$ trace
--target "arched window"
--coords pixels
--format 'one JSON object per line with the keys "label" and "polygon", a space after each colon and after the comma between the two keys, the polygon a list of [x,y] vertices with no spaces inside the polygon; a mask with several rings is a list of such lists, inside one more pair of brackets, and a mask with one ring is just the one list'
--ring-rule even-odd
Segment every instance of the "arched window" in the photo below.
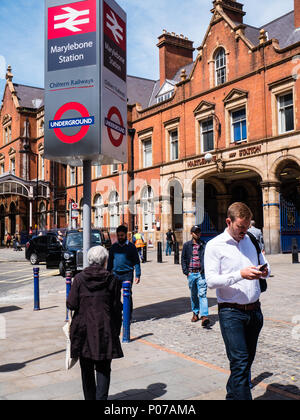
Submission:
{"label": "arched window", "polygon": [[120,223],[120,210],[119,197],[118,192],[114,191],[110,194],[109,203],[109,207],[110,223],[110,227],[112,230],[116,230]]}
{"label": "arched window", "polygon": [[154,198],[154,194],[152,189],[149,185],[143,190],[142,195],[141,202],[143,218],[143,229],[144,231],[148,231],[153,229],[153,224],[155,223],[155,219]]}
{"label": "arched window", "polygon": [[224,48],[220,48],[216,53],[215,58],[215,76],[216,86],[226,83],[226,54]]}
{"label": "arched window", "polygon": [[94,203],[94,224],[95,228],[103,228],[103,199],[101,195],[97,195],[95,198]]}

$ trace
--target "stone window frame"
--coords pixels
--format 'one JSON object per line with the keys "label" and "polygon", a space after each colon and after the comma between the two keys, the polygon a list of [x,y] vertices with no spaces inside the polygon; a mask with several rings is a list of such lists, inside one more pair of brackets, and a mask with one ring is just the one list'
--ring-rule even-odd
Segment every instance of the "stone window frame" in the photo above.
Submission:
{"label": "stone window frame", "polygon": [[[12,147],[9,151],[9,171],[11,174],[16,175],[16,152]],[[14,171],[12,171],[12,163],[14,160]]]}
{"label": "stone window frame", "polygon": [[[271,100],[272,122],[272,136],[275,137],[281,135],[285,135],[294,132],[296,129],[296,86],[295,81],[293,77],[289,77],[270,84],[269,89],[271,93]],[[279,109],[279,97],[290,93],[294,94],[293,95],[294,121],[294,130],[286,132],[280,132],[280,125],[279,118],[280,120]]]}
{"label": "stone window frame", "polygon": [[39,175],[39,179],[44,181],[45,180],[46,172],[45,158],[44,151],[44,145],[41,143],[38,148],[38,161],[39,159],[38,165]]}
{"label": "stone window frame", "polygon": [[[164,124],[165,132],[165,142],[166,148],[165,146],[166,154],[166,161],[169,162],[176,162],[181,159],[180,158],[180,128],[179,130],[180,124],[180,118],[178,118],[170,122],[168,122]],[[175,131],[176,130],[177,130],[177,134],[178,140],[177,138],[178,144],[178,158],[176,159],[171,159],[171,138],[170,134]]]}
{"label": "stone window frame", "polygon": [[[138,134],[139,142],[139,168],[142,169],[147,169],[152,167],[153,165],[153,129],[148,129]],[[151,140],[152,148],[152,163],[151,165],[146,167],[145,164],[144,149],[144,145],[146,141],[148,141]]]}
{"label": "stone window frame", "polygon": [[203,123],[212,117],[213,121],[214,143],[214,149],[209,152],[214,152],[216,149],[216,122],[214,116],[214,108],[211,108],[211,109],[200,112],[196,115],[195,114],[196,128],[196,155],[200,155],[208,152],[204,152],[204,148],[202,132],[202,123]]}
{"label": "stone window frame", "polygon": [[[238,145],[249,142],[249,114],[248,97],[241,97],[243,98],[238,98],[231,101],[225,104],[225,131],[226,143],[226,147],[230,147],[232,145]],[[232,113],[244,108],[246,109],[246,120],[247,134],[247,138],[238,142],[234,141],[233,132]]]}
{"label": "stone window frame", "polygon": [[208,62],[210,79],[210,88],[222,87],[225,84],[217,84],[216,71],[216,54],[217,56],[219,50],[224,49],[225,53],[226,63],[226,79],[225,83],[227,83],[229,79],[229,59],[230,53],[228,49],[227,49],[225,45],[217,43],[216,47],[215,48],[212,53]]}
{"label": "stone window frame", "polygon": [[10,117],[7,121],[7,119],[3,121],[3,146],[7,145],[7,144],[11,143],[12,139],[12,118]]}
{"label": "stone window frame", "polygon": [[4,154],[0,154],[0,175],[3,175],[5,172],[5,156]]}

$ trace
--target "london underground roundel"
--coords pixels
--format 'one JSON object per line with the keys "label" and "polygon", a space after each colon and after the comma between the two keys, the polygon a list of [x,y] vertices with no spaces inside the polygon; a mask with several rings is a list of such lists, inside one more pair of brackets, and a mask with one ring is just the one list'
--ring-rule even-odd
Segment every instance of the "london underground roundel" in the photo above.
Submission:
{"label": "london underground roundel", "polygon": [[106,119],[105,117],[105,124],[107,128],[108,135],[111,142],[116,148],[120,147],[123,141],[124,137],[126,133],[126,129],[124,126],[124,124],[121,113],[117,107],[112,107],[109,111],[107,117]]}
{"label": "london underground roundel", "polygon": [[[94,125],[95,117],[90,116],[88,111],[85,106],[77,102],[70,102],[65,104],[57,111],[53,120],[49,122],[49,128],[54,130],[54,132],[58,139],[62,141],[63,143],[72,144],[76,143],[82,140],[86,135],[91,125]],[[79,132],[74,135],[68,135],[62,132],[63,128],[67,129],[72,127],[80,127]],[[63,115],[69,111],[77,111],[80,115],[80,117],[76,118],[63,119]]]}

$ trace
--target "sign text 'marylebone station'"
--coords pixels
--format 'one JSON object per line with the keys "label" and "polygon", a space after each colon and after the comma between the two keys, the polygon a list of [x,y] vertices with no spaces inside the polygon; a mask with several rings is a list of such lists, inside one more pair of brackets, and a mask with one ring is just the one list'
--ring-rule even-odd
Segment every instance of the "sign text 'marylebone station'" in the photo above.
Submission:
{"label": "sign text 'marylebone station'", "polygon": [[81,1],[55,0],[46,0],[46,41],[45,104],[45,155],[49,159],[74,166],[81,166],[84,160],[105,164],[127,161],[127,88],[126,83],[127,73],[126,50],[126,14],[114,0],[85,0]]}

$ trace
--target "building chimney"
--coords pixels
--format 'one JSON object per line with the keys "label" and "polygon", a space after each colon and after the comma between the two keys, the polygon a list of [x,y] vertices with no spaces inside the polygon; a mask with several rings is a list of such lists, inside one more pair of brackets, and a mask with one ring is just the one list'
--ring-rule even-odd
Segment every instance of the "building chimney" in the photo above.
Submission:
{"label": "building chimney", "polygon": [[294,15],[295,29],[296,29],[300,28],[300,0],[294,0]]}
{"label": "building chimney", "polygon": [[214,7],[213,12],[218,7],[216,6],[220,6],[227,15],[233,22],[242,24],[243,22],[243,17],[245,16],[246,12],[243,11],[243,4],[240,3],[235,0],[216,0],[212,2]]}
{"label": "building chimney", "polygon": [[160,85],[162,86],[166,79],[173,79],[179,69],[193,62],[193,53],[195,49],[193,47],[193,42],[186,38],[182,35],[177,35],[174,33],[169,33],[164,30],[162,35],[158,38],[160,42],[156,45],[159,47],[160,69]]}

